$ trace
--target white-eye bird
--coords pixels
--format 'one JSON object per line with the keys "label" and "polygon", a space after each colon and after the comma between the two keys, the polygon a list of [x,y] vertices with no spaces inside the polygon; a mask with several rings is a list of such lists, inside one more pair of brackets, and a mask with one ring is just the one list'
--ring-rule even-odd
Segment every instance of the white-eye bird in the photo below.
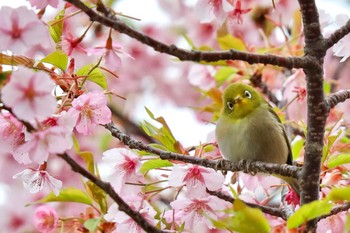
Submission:
{"label": "white-eye bird", "polygon": [[[221,152],[224,158],[228,160],[237,162],[243,160],[259,161],[280,164],[292,164],[293,159],[290,144],[285,129],[278,116],[262,95],[251,86],[241,83],[235,83],[230,85],[224,90],[223,97],[223,108],[219,119],[216,126],[216,138]],[[299,195],[300,189],[295,178],[276,176],[288,182],[295,192]]]}

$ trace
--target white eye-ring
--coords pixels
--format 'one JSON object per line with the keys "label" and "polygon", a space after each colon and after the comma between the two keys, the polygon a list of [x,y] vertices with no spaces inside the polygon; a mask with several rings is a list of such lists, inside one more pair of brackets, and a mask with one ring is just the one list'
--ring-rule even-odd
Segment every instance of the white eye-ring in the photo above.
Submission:
{"label": "white eye-ring", "polygon": [[244,93],[245,96],[249,99],[253,96],[251,94],[247,89]]}
{"label": "white eye-ring", "polygon": [[227,105],[230,110],[233,110],[234,105],[233,102],[229,101],[228,100]]}

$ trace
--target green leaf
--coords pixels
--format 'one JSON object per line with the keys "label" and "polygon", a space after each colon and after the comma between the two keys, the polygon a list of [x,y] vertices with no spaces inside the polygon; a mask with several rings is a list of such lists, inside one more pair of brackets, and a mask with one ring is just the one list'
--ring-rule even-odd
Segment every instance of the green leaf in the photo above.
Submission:
{"label": "green leaf", "polygon": [[230,67],[221,67],[217,72],[214,77],[215,81],[216,79],[217,86],[221,86],[225,81],[230,79],[233,75],[237,73],[237,69]]}
{"label": "green leaf", "polygon": [[41,62],[49,63],[50,64],[54,65],[54,66],[59,68],[64,71],[65,70],[66,70],[68,63],[68,57],[64,52],[60,50],[57,50],[51,53],[41,60]]}
{"label": "green leaf", "polygon": [[155,169],[164,167],[168,167],[173,166],[173,164],[167,160],[157,159],[153,159],[145,162],[140,169],[140,172],[144,174],[145,174],[149,171]]}
{"label": "green leaf", "polygon": [[338,154],[340,155],[333,156],[329,158],[327,162],[327,166],[328,168],[332,168],[345,164],[350,163],[350,154]]}
{"label": "green leaf", "polygon": [[89,233],[93,233],[96,232],[97,227],[98,229],[99,224],[101,221],[103,217],[101,215],[99,218],[95,219],[89,219],[85,221],[83,225],[84,225],[85,228],[89,230]]}
{"label": "green leaf", "polygon": [[157,127],[146,121],[144,121],[141,125],[141,126],[147,135],[155,139],[168,150],[174,152],[181,153],[185,153],[185,151],[181,144],[176,140],[171,131],[164,118],[162,117],[155,117],[153,113],[147,108],[145,107],[146,110],[150,118],[155,121],[159,123],[160,123],[161,127]]}
{"label": "green leaf", "polygon": [[63,9],[56,15],[54,20],[48,22],[49,26],[49,31],[51,36],[55,42],[56,43],[60,42],[61,40],[62,33],[63,29],[64,20],[62,20],[64,16],[65,12],[65,9]]}
{"label": "green leaf", "polygon": [[331,86],[332,86],[330,82],[325,80],[324,85],[324,93],[327,95],[331,93]]}
{"label": "green leaf", "polygon": [[196,47],[191,39],[185,34],[183,34],[184,38],[189,45],[190,45],[192,49],[196,49]]}
{"label": "green leaf", "polygon": [[328,214],[329,214],[333,206],[333,204],[328,202],[327,200],[317,200],[310,203],[305,204],[298,209],[287,221],[287,225],[288,229],[291,229],[296,228],[305,223],[308,221],[315,219],[323,215]]}
{"label": "green leaf", "polygon": [[350,214],[348,213],[345,221],[344,232],[349,232],[350,230]]}
{"label": "green leaf", "polygon": [[60,192],[58,196],[57,196],[52,192],[43,198],[31,204],[43,203],[52,202],[70,202],[81,203],[89,205],[92,205],[92,201],[86,193],[81,190],[74,188],[66,188],[61,190],[60,191]]}
{"label": "green leaf", "polygon": [[238,199],[237,198],[233,204],[233,215],[225,219],[218,221],[214,221],[214,225],[222,229],[227,229],[231,231],[243,233],[249,233],[253,232],[266,233],[270,232],[270,226],[268,221],[264,215],[261,210],[247,206],[245,203]]}
{"label": "green leaf", "polygon": [[96,170],[94,160],[94,156],[91,152],[87,151],[79,151],[77,154],[83,158],[86,163],[86,167],[88,170],[90,172],[95,175],[96,175]]}
{"label": "green leaf", "polygon": [[[293,38],[300,38],[300,35],[302,31],[302,19],[300,10],[296,10],[293,15],[293,24],[291,30],[292,39]],[[295,40],[296,43],[299,40]]]}
{"label": "green leaf", "polygon": [[87,76],[87,80],[88,80],[95,83],[100,86],[104,89],[106,90],[108,86],[107,84],[107,80],[105,76],[101,70],[97,67],[93,65],[89,64],[81,68],[77,71],[77,75],[80,76]]}
{"label": "green leaf", "polygon": [[100,210],[102,213],[106,213],[107,211],[107,203],[106,199],[107,195],[104,190],[103,190],[95,184],[89,180],[84,183],[84,185],[86,190],[90,197],[92,197],[95,202],[99,204]]}
{"label": "green leaf", "polygon": [[246,48],[244,42],[240,39],[231,35],[232,34],[228,34],[222,37],[218,37],[217,40],[219,45],[222,50],[228,50],[232,49],[240,51],[246,51]]}
{"label": "green leaf", "polygon": [[304,146],[305,140],[305,139],[300,137],[300,139],[296,141],[293,142],[292,149],[293,160],[297,159],[299,157],[300,153]]}
{"label": "green leaf", "polygon": [[350,201],[350,194],[349,196],[350,191],[350,187],[342,187],[340,188],[333,188],[329,193],[327,196],[327,199],[333,201]]}
{"label": "green leaf", "polygon": [[342,131],[341,129],[340,129],[337,134],[338,135],[332,135],[328,137],[328,141],[327,145],[323,147],[323,151],[322,162],[323,164],[324,162],[327,158],[332,147],[337,138],[341,135]]}

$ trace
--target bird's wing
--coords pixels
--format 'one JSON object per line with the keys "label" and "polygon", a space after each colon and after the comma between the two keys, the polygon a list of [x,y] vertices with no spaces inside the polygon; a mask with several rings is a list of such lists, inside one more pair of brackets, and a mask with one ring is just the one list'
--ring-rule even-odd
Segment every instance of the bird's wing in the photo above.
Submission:
{"label": "bird's wing", "polygon": [[273,109],[271,105],[269,104],[268,103],[269,107],[268,110],[276,119],[279,123],[279,127],[280,126],[283,133],[284,138],[285,138],[288,149],[288,155],[287,159],[286,164],[292,165],[293,163],[293,159],[291,147],[287,134],[285,128],[277,114]]}

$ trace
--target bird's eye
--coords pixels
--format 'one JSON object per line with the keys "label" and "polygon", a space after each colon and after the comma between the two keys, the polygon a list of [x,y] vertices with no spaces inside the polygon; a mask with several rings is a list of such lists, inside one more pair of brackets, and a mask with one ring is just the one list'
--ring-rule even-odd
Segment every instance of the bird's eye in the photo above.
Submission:
{"label": "bird's eye", "polygon": [[244,93],[245,96],[249,99],[253,96],[251,94],[247,89]]}
{"label": "bird's eye", "polygon": [[229,101],[228,100],[227,105],[230,110],[233,110],[234,105],[233,102]]}

